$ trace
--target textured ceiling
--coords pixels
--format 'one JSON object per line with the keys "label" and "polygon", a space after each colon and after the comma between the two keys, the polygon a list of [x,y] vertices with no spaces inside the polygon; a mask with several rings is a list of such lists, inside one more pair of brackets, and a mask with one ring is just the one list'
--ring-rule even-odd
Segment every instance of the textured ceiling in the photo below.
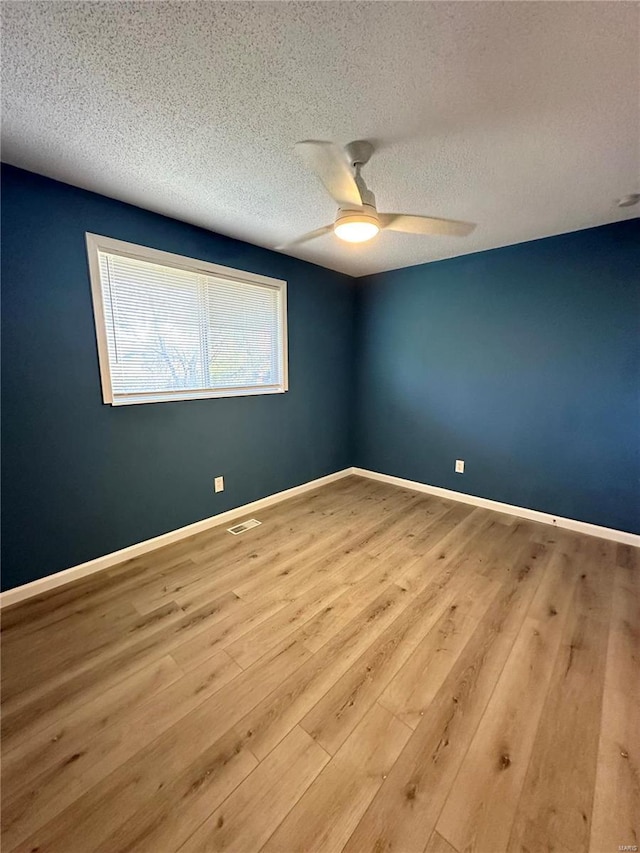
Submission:
{"label": "textured ceiling", "polygon": [[639,4],[601,2],[192,2],[3,2],[3,159],[12,164],[268,247],[334,220],[335,206],[293,150],[294,141],[309,138],[335,140],[372,139],[378,150],[364,173],[381,209],[477,221],[475,233],[463,239],[383,233],[371,243],[348,246],[329,234],[290,253],[356,275],[430,261],[633,217],[639,208],[618,209],[615,198],[640,189],[639,78]]}

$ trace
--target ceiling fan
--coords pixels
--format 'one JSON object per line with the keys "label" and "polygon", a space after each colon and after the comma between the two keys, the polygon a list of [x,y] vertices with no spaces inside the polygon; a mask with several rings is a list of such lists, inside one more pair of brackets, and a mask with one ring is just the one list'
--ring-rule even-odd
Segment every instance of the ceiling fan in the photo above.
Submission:
{"label": "ceiling fan", "polygon": [[466,236],[476,228],[475,223],[400,213],[379,213],[376,208],[375,196],[368,188],[361,174],[361,169],[369,162],[374,150],[373,145],[365,140],[351,142],[342,149],[332,142],[316,140],[307,140],[296,143],[295,148],[305,161],[318,176],[326,189],[339,206],[334,223],[319,228],[278,247],[287,248],[306,242],[333,231],[340,239],[353,243],[364,242],[373,238],[382,230],[434,236]]}

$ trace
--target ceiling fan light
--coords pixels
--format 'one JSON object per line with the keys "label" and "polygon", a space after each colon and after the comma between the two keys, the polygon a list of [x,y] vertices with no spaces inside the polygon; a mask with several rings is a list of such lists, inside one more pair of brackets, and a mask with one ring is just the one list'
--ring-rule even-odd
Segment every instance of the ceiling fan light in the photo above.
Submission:
{"label": "ceiling fan light", "polygon": [[378,234],[380,227],[376,217],[370,214],[355,211],[348,213],[340,213],[334,225],[334,231],[337,237],[345,241],[355,243],[364,242],[370,240]]}
{"label": "ceiling fan light", "polygon": [[373,223],[367,222],[344,222],[336,225],[334,229],[336,235],[341,239],[345,241],[355,243],[364,242],[373,238],[379,231],[378,226]]}

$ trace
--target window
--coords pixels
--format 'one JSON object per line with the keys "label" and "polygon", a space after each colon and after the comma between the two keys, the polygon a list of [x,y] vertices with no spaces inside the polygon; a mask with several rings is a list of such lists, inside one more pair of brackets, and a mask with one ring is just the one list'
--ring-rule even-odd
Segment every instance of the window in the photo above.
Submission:
{"label": "window", "polygon": [[115,405],[232,396],[283,393],[287,386],[286,282],[236,270],[87,233],[87,244],[104,403]]}

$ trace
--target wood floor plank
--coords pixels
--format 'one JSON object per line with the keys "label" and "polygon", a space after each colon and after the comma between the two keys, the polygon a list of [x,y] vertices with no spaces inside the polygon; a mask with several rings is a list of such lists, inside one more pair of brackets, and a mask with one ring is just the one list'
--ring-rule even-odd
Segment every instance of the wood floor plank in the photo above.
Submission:
{"label": "wood floor plank", "polygon": [[357,723],[378,698],[390,680],[398,671],[441,615],[452,605],[458,592],[469,581],[461,575],[449,579],[446,585],[435,583],[428,585],[422,593],[418,594],[384,633],[378,637],[301,721],[300,725],[330,754],[334,755]]}
{"label": "wood floor plank", "polygon": [[[267,581],[272,581],[273,594],[278,595],[278,581],[286,579],[283,585],[286,591],[289,582],[312,569],[314,559],[321,559],[331,553],[332,548],[326,546],[326,538],[312,533],[303,538],[275,548],[254,549],[243,557],[238,559],[235,566],[221,568],[215,562],[208,566],[207,576],[188,584],[181,584],[180,590],[169,590],[166,597],[172,597],[186,612],[196,606],[203,596],[209,597],[226,591],[238,589],[243,593],[242,597],[249,601],[262,598],[265,589],[270,587]],[[350,549],[358,548],[370,538],[381,535],[380,520],[372,516],[366,524],[359,523],[357,537],[352,533],[351,522],[356,526],[352,512],[347,512],[340,525],[332,518],[326,524],[334,528],[330,545],[339,549],[346,538],[350,539]],[[402,509],[397,509],[395,515],[385,520],[387,526],[393,526],[393,520],[402,514]],[[254,582],[261,590],[260,596],[256,594]],[[341,537],[334,529],[341,526]]]}
{"label": "wood floor plank", "polygon": [[527,769],[552,670],[570,607],[579,568],[577,556],[559,553],[550,562],[525,620],[459,771],[436,826],[437,831],[456,849],[481,853],[500,853],[506,849],[519,797]]}
{"label": "wood floor plank", "polygon": [[[530,545],[513,559],[516,570],[513,580],[500,588],[485,617],[480,623],[345,847],[345,853],[396,851],[422,853],[434,829],[438,816],[503,667],[536,589],[548,555],[543,558],[543,546]],[[531,558],[534,553],[540,558],[532,565]]]}
{"label": "wood floor plank", "polygon": [[[303,794],[329,760],[329,756],[302,730],[296,726],[281,743],[211,815],[179,849],[184,853],[203,853],[222,849],[242,853],[259,849]],[[273,784],[273,779],[278,779],[278,785]]]}
{"label": "wood floor plank", "polygon": [[77,704],[89,701],[96,695],[177,648],[189,637],[224,622],[226,614],[239,606],[239,600],[230,593],[200,605],[200,609],[189,614],[173,609],[162,608],[151,622],[153,627],[142,631],[128,630],[111,643],[79,660],[76,667],[54,667],[42,684],[12,700],[3,703],[2,736],[6,748],[11,748],[16,741],[29,739],[36,732],[62,717]]}
{"label": "wood floor plank", "polygon": [[217,526],[2,611],[2,849],[10,853],[171,853],[216,849],[255,853],[494,853],[600,853],[638,842],[640,757],[636,732],[640,727],[640,549],[357,477],[350,477],[259,511],[260,526],[237,538]]}
{"label": "wood floor plank", "polygon": [[295,672],[287,678],[266,702],[256,707],[240,721],[235,730],[239,740],[247,745],[261,761],[327,692],[335,682],[367,648],[397,617],[408,604],[408,599],[399,588],[392,584],[353,620]]}
{"label": "wood floor plank", "polygon": [[464,549],[458,553],[455,562],[456,568],[465,571],[472,571],[493,581],[502,582],[508,578],[508,561],[505,556],[512,554],[517,547],[517,542],[532,541],[531,527],[520,523],[520,520],[497,513],[489,513],[479,533],[473,538],[473,547]]}
{"label": "wood floor plank", "polygon": [[350,587],[330,577],[322,580],[307,593],[282,609],[250,631],[226,647],[227,653],[244,668],[248,667],[268,650],[281,642],[314,616],[324,609]]}
{"label": "wood floor plank", "polygon": [[470,533],[475,532],[483,520],[482,511],[461,504],[451,506],[445,514],[441,516],[424,530],[417,530],[406,549],[407,555],[413,555],[415,559],[405,561],[407,568],[398,578],[398,582],[408,589],[419,588],[424,585],[425,579],[424,574],[432,571],[434,561],[439,559],[442,552],[442,559],[453,556],[446,548],[448,543],[461,545]]}
{"label": "wood floor plank", "polygon": [[[269,574],[270,568],[273,573],[281,570],[285,571],[301,559],[301,555],[318,542],[321,533],[304,532],[296,536],[286,535],[287,544],[275,549],[268,547],[248,549],[247,553],[238,554],[234,561],[221,563],[220,559],[201,565],[199,572],[186,579],[181,577],[166,589],[152,591],[143,602],[138,602],[140,607],[151,608],[169,600],[174,600],[187,612],[197,607],[204,597],[209,598],[233,591],[236,587],[241,588],[250,581],[258,579]],[[250,530],[245,535],[249,535],[254,531]],[[242,597],[234,592],[238,598]]]}
{"label": "wood floor plank", "polygon": [[[290,597],[287,588],[293,579],[294,571],[306,571],[309,564],[312,571],[322,571],[322,565],[315,566],[310,554],[313,548],[322,554],[321,560],[327,560],[331,550],[327,543],[327,538],[313,534],[306,540],[310,547],[305,547],[298,542],[289,543],[287,551],[278,544],[277,529],[272,534],[271,543],[275,537],[276,548],[269,546],[269,541],[263,541],[261,545],[241,552],[236,567],[230,569],[226,559],[223,566],[215,564],[209,566],[212,576],[202,580],[197,580],[196,587],[188,587],[179,583],[167,592],[187,611],[195,607],[203,594],[209,597],[217,592],[226,591],[238,587],[249,600],[254,596],[247,595],[248,590],[242,588],[243,583],[258,584],[260,589],[259,599],[263,598],[265,589],[269,588],[272,595],[278,596],[282,590],[283,597]],[[376,514],[379,504],[390,498],[388,494],[370,504],[365,497],[358,500],[349,499],[341,514],[334,509],[314,510],[310,511],[326,516],[323,522],[326,528],[342,527],[341,539],[336,533],[334,542],[343,542],[345,537],[349,539],[351,527],[359,519],[366,518],[365,531],[357,534],[365,542],[368,536],[377,535],[380,521]],[[403,506],[416,499],[414,495],[403,499],[400,505],[390,507],[398,518],[401,514]],[[279,586],[277,580],[279,575],[288,576],[287,581]],[[271,566],[275,575],[275,579],[264,570]],[[354,550],[357,544],[352,541],[348,550]],[[283,531],[289,536],[292,530]],[[270,579],[277,582],[267,584]],[[299,589],[294,595],[301,594]]]}
{"label": "wood floor plank", "polygon": [[[287,676],[309,658],[310,654],[301,644],[293,641],[275,650],[253,667],[241,673],[231,681],[227,690],[214,694],[102,780],[88,789],[69,806],[15,848],[20,853],[31,853],[34,847],[39,848],[39,853],[69,853],[78,849],[89,850],[96,848],[161,789],[172,782],[181,769],[196,763],[201,755],[223,737],[246,712],[268,696]],[[227,740],[214,763],[219,790],[225,790],[230,784],[227,778],[229,772],[235,780],[246,768],[246,757],[237,763],[233,757],[244,752],[240,746],[234,746],[230,753]],[[101,814],[101,820],[96,820],[96,814]]]}
{"label": "wood floor plank", "polygon": [[481,542],[486,528],[492,528],[491,515],[480,509],[474,509],[466,506],[464,515],[455,508],[438,520],[429,530],[423,538],[423,548],[411,551],[416,555],[415,559],[406,561],[404,570],[400,574],[397,582],[404,588],[412,592],[420,590],[435,574],[440,572],[443,565],[449,566],[452,572],[464,559],[463,555],[473,539],[474,543],[477,536]]}
{"label": "wood floor plank", "polygon": [[[376,640],[382,632],[393,626],[395,621],[413,602],[413,597],[395,585],[391,585],[342,630],[318,650],[317,654],[276,691],[266,707],[258,708],[237,727],[238,737],[249,743],[253,752],[260,758],[264,758],[286,733],[296,724],[325,696],[339,678]],[[414,605],[412,625],[418,624],[415,617],[424,615],[427,600],[436,606],[453,575],[449,572],[445,563],[428,586],[426,574],[422,583],[430,588],[418,605]],[[307,624],[294,636],[307,643]],[[364,713],[367,707],[363,703],[357,707]]]}
{"label": "wood floor plank", "polygon": [[[424,527],[418,527],[413,530],[414,535],[410,538],[409,547],[416,553],[425,553],[436,543],[440,541],[457,526],[461,524],[473,515],[474,521],[483,515],[483,511],[470,505],[456,502],[448,502],[447,511],[436,519],[435,523]],[[468,529],[466,524],[464,529]]]}
{"label": "wood floor plank", "polygon": [[235,613],[207,628],[194,634],[193,632],[182,638],[182,642],[173,645],[168,650],[176,661],[184,670],[188,670],[200,664],[210,656],[223,649],[277,613],[290,603],[285,599],[273,599],[266,594],[264,600],[257,602],[242,602]]}
{"label": "wood floor plank", "polygon": [[[373,571],[383,565],[381,561],[355,550],[350,545],[344,546],[330,552],[322,558],[311,563],[305,571],[282,579],[269,586],[269,594],[275,597],[284,598],[289,601],[295,601],[305,594],[323,578],[332,576],[335,583],[344,583],[350,588],[356,585]],[[394,579],[389,577],[388,583]],[[266,593],[263,589],[262,597]]]}
{"label": "wood floor plank", "polygon": [[619,545],[608,648],[607,654],[597,767],[589,851],[596,853],[624,845],[640,847],[640,564],[634,565],[637,556],[621,550]]}
{"label": "wood floor plank", "polygon": [[[99,636],[95,642],[86,643],[86,633],[78,632],[78,646],[69,655],[69,648],[72,644],[69,637],[60,649],[52,645],[49,638],[42,638],[29,649],[31,655],[41,655],[33,659],[29,667],[20,666],[20,662],[24,660],[24,655],[9,655],[3,667],[3,681],[2,686],[3,702],[7,711],[13,706],[18,707],[29,697],[40,690],[40,686],[50,675],[52,670],[65,671],[65,676],[76,667],[85,668],[88,660],[99,659],[101,655],[113,653],[113,638]],[[178,605],[173,602],[144,616],[137,616],[116,638],[121,647],[149,636],[153,636],[166,625],[180,620],[185,615]],[[82,643],[85,643],[86,653],[82,654]],[[43,648],[49,649],[47,654],[43,654]]]}
{"label": "wood floor plank", "polygon": [[299,850],[308,853],[338,853],[343,847],[410,736],[411,731],[385,709],[375,703],[331,761],[323,770],[262,849],[262,853],[287,853]]}
{"label": "wood floor plank", "polygon": [[[416,501],[404,508],[400,516],[393,514],[393,527],[379,528],[376,535],[359,544],[365,549],[367,553],[382,560],[390,558],[395,559],[404,548],[410,549],[414,547],[416,538],[421,541],[432,535],[438,536],[447,523],[442,520],[446,517],[450,521],[452,515],[457,518],[462,517],[453,502],[436,500],[432,496],[418,495]],[[392,535],[386,535],[389,529]],[[387,520],[392,520],[388,515]]]}
{"label": "wood floor plank", "polygon": [[[10,628],[3,626],[1,638],[2,647],[10,662],[14,659],[19,659],[23,651],[32,651],[37,648],[41,652],[47,650],[53,630],[57,641],[61,643],[68,637],[75,639],[78,633],[87,636],[95,635],[101,636],[106,632],[116,634],[122,624],[135,621],[140,615],[131,602],[118,597],[111,601],[97,601],[88,593],[86,598],[82,603],[74,600],[72,608],[67,609],[55,608],[48,618],[44,615],[39,619],[21,621]],[[4,672],[5,678],[9,672]]]}
{"label": "wood floor plank", "polygon": [[[312,670],[304,664],[288,678],[283,680],[282,685],[224,737],[198,756],[197,761],[154,795],[101,845],[100,853],[113,853],[120,850],[148,851],[154,853],[165,845],[167,849],[176,849],[207,816],[218,802],[220,786],[227,782],[226,763],[230,754],[238,764],[238,756],[249,755],[254,760],[249,748],[261,755],[266,755],[294,726],[302,712],[295,713],[297,692],[316,689],[321,691],[327,688],[318,684],[318,673],[331,678],[331,655],[340,653],[349,661],[367,641],[366,627],[370,632],[378,619],[383,627],[396,612],[384,606],[381,598],[372,609],[367,610],[364,618],[355,622],[334,644],[325,650],[324,665],[316,658]],[[175,803],[180,803],[180,814],[177,818],[173,809]],[[400,602],[403,596],[394,588]],[[303,636],[303,631],[298,631],[299,638]]]}
{"label": "wood floor plank", "polygon": [[[135,671],[143,668],[154,658],[162,657],[167,653],[150,654],[150,650],[156,650],[157,632],[146,632],[141,638],[121,638],[105,647],[97,654],[91,654],[85,659],[79,659],[76,666],[66,669],[52,664],[49,673],[43,675],[41,682],[18,694],[4,699],[2,707],[2,737],[7,749],[12,748],[15,742],[29,738],[32,734],[50,724],[61,715],[68,713],[76,702],[88,701],[92,696]],[[158,634],[162,632],[167,624],[177,624],[181,617],[179,608],[163,608],[160,622],[155,622]]]}
{"label": "wood floor plank", "polygon": [[423,853],[459,853],[436,831],[434,831]]}
{"label": "wood floor plank", "polygon": [[42,826],[72,804],[91,786],[96,784],[133,756],[146,744],[154,740],[241,672],[241,668],[223,652],[219,652],[216,656],[153,696],[139,703],[127,720],[108,727],[98,734],[87,732],[71,739],[58,762],[44,770],[34,779],[19,785],[12,791],[3,791],[2,823],[5,843],[10,847],[15,846],[32,832],[34,827]]}
{"label": "wood floor plank", "polygon": [[[302,577],[306,577],[309,585],[313,585],[316,576],[314,569],[316,564],[340,549],[346,538],[351,539],[354,535],[356,528],[360,529],[361,522],[338,526],[332,517],[326,520],[325,525],[301,543],[297,549],[288,555],[279,555],[276,560],[269,558],[269,564],[253,574],[247,579],[233,584],[233,592],[244,600],[250,601],[263,596],[265,587],[275,590],[280,587],[288,591],[290,584]],[[378,523],[373,514],[365,529],[375,531]]]}
{"label": "wood floor plank", "polygon": [[455,598],[445,608],[441,616],[386,687],[378,701],[412,729],[416,728],[453,666],[497,594],[498,584],[481,577],[469,580]]}
{"label": "wood floor plank", "polygon": [[[160,767],[160,782],[144,791],[134,789],[135,810],[127,812],[126,819],[120,824],[114,821],[115,828],[93,849],[94,853],[155,853],[177,850],[258,765],[258,761],[248,748],[241,745],[233,732],[228,732],[211,745],[205,746],[194,755],[174,759],[175,766],[166,765],[166,753],[159,756],[157,748],[142,755],[137,763],[138,768],[143,768],[150,763],[154,767],[154,759],[165,761],[166,770]],[[135,777],[128,776],[129,784],[135,784]]]}
{"label": "wood floor plank", "polygon": [[350,563],[344,565],[344,572],[340,575],[349,585],[347,590],[310,620],[304,624],[299,634],[301,641],[313,652],[317,652],[339,632],[354,619],[389,587],[393,584],[395,572],[393,567],[367,555],[355,555]]}
{"label": "wood floor plank", "polygon": [[[430,501],[421,501],[416,495],[414,501],[409,504],[404,503],[392,512],[390,507],[381,525],[378,506],[374,504],[367,513],[353,511],[354,519],[348,516],[348,526],[342,524],[328,536],[324,536],[321,541],[305,551],[303,561],[297,555],[293,560],[285,561],[278,560],[269,587],[273,595],[283,594],[289,597],[296,597],[306,592],[317,583],[319,575],[327,574],[336,575],[340,572],[340,581],[348,579],[347,572],[358,564],[354,560],[376,560],[371,552],[378,552],[377,542],[392,543],[393,557],[403,535],[404,526],[408,524],[415,525],[415,518],[419,517],[421,525],[428,526],[447,509]],[[251,600],[257,596],[263,597],[265,587],[265,575],[262,573],[242,586],[234,586],[234,592],[245,599]]]}
{"label": "wood floor plank", "polygon": [[512,852],[543,847],[581,853],[588,849],[601,716],[601,709],[608,636],[613,577],[613,545],[609,541],[585,538],[581,570],[553,672],[507,849]]}
{"label": "wood floor plank", "polygon": [[640,570],[640,549],[623,543],[618,543],[616,546],[616,565],[631,570]]}
{"label": "wood floor plank", "polygon": [[139,704],[181,678],[184,673],[169,655],[153,662],[149,666],[103,691],[91,701],[80,705],[67,715],[62,714],[50,726],[35,733],[12,750],[4,750],[2,757],[2,773],[5,790],[12,791],[28,783],[50,767],[61,764],[80,749],[79,743],[90,742],[107,728],[119,724],[126,725]]}

